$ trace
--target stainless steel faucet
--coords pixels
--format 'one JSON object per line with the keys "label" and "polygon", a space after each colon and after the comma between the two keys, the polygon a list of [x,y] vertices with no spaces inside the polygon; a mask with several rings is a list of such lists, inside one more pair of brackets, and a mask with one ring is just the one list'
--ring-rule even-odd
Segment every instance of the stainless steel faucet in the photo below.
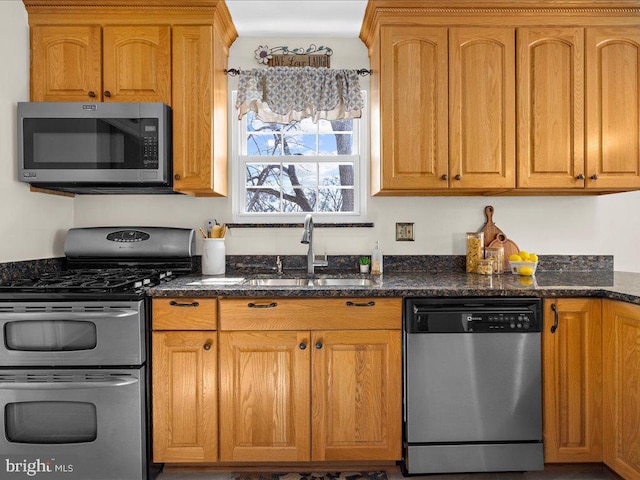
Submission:
{"label": "stainless steel faucet", "polygon": [[312,216],[311,214],[307,214],[305,218],[304,225],[304,229],[303,236],[301,240],[301,244],[308,244],[307,261],[307,274],[314,274],[314,267],[324,267],[329,266],[325,256],[324,260],[316,260],[314,256],[313,249],[313,230],[314,226]]}

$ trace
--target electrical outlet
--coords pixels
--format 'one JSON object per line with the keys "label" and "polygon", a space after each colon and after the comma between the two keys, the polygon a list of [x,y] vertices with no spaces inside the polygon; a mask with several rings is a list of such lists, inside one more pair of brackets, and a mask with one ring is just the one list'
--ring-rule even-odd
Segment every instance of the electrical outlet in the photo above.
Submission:
{"label": "electrical outlet", "polygon": [[396,223],[396,241],[414,241],[414,232],[413,223]]}

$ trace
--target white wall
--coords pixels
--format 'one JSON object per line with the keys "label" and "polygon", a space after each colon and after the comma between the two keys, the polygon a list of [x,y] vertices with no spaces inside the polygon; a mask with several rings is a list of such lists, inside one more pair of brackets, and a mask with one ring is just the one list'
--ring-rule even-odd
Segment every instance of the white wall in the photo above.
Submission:
{"label": "white wall", "polygon": [[[375,240],[380,239],[385,254],[464,254],[464,232],[480,229],[484,222],[484,207],[491,204],[497,209],[494,218],[497,225],[522,248],[542,254],[610,254],[615,256],[615,269],[640,272],[640,258],[635,247],[640,237],[640,192],[598,197],[368,197],[369,220],[375,223],[375,228],[316,229],[317,252],[332,254],[366,254],[372,248]],[[61,255],[61,239],[68,226],[123,225],[152,225],[198,227],[208,218],[216,218],[222,222],[230,222],[232,218],[230,198],[196,198],[180,195],[158,196],[78,196],[73,200],[29,193],[26,186],[15,181],[15,102],[28,98],[28,43],[25,12],[20,1],[0,2],[0,36],[3,66],[8,67],[1,72],[0,150],[0,167],[5,173],[0,180],[3,240],[0,255],[2,261]],[[365,46],[357,39],[251,38],[237,39],[230,51],[229,67],[252,68],[257,66],[252,54],[258,45],[298,47],[315,43],[333,47],[332,68],[361,68],[369,65]],[[301,229],[234,229],[226,241],[228,254],[305,254],[306,247],[300,244]],[[415,242],[395,242],[395,222],[415,222]],[[230,87],[235,89],[236,79],[230,78]],[[363,79],[362,86],[368,88],[368,79]]]}
{"label": "white wall", "polygon": [[72,226],[74,199],[29,192],[28,184],[17,182],[16,105],[18,101],[29,101],[29,36],[26,11],[21,0],[5,0],[0,2],[0,62],[3,66],[0,70],[0,262],[16,261],[61,256],[65,232]]}

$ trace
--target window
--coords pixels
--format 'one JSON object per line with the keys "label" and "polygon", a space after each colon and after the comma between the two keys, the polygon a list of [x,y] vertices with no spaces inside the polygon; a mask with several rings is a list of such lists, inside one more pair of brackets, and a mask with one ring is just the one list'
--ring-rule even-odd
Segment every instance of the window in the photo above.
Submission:
{"label": "window", "polygon": [[239,120],[233,121],[235,145],[233,174],[236,186],[234,198],[234,222],[296,222],[309,212],[320,221],[354,222],[365,220],[365,174],[363,148],[362,125],[366,125],[365,117],[360,119],[322,120],[315,123],[309,118],[287,125],[260,122],[252,111]]}

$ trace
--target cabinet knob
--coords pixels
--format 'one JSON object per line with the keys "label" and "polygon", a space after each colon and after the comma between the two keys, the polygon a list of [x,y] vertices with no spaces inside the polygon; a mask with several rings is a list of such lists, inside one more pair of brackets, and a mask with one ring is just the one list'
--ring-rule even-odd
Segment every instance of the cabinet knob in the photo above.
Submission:
{"label": "cabinet knob", "polygon": [[585,178],[584,174],[580,174],[576,176],[576,179],[579,180],[584,180]]}
{"label": "cabinet knob", "polygon": [[96,97],[96,93],[93,91],[89,91],[88,94],[89,97],[94,98]]}
{"label": "cabinet knob", "polygon": [[174,175],[174,179],[176,180],[180,180],[181,179],[181,175],[177,173]]}
{"label": "cabinet knob", "polygon": [[445,181],[448,180],[448,176],[447,174],[443,174],[441,177],[441,180]]}
{"label": "cabinet knob", "polygon": [[593,180],[598,180],[599,177],[598,174],[592,174],[594,175],[590,176],[590,179]]}
{"label": "cabinet knob", "polygon": [[316,341],[315,348],[318,349],[322,349],[323,345],[324,344],[320,341],[318,341],[317,343]]}
{"label": "cabinet knob", "polygon": [[105,91],[104,94],[105,97],[111,97],[112,95],[110,91]]}
{"label": "cabinet knob", "polygon": [[459,181],[461,180],[461,176],[462,175],[458,174],[454,176],[455,180]]}
{"label": "cabinet knob", "polygon": [[208,343],[205,343],[203,347],[205,349],[203,350],[209,351],[211,348],[211,343],[207,342]]}
{"label": "cabinet knob", "polygon": [[307,344],[305,342],[301,342],[299,345],[299,349],[301,350],[305,350],[307,348]]}

